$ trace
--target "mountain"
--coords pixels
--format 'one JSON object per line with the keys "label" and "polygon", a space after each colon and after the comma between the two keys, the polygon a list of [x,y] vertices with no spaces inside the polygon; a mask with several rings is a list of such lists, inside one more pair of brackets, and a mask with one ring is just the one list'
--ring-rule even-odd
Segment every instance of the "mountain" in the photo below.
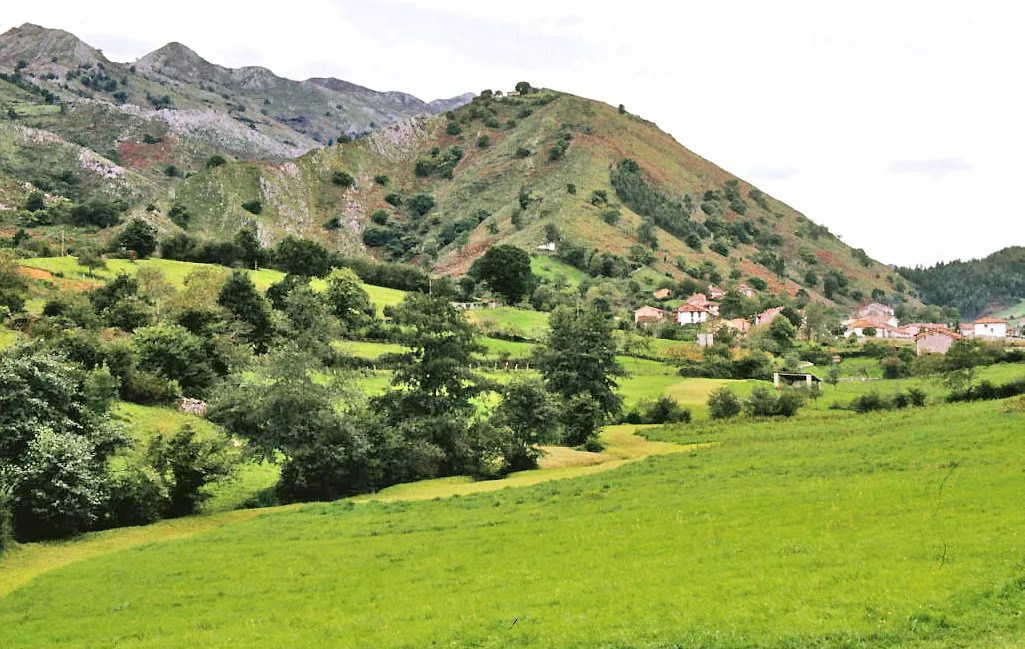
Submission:
{"label": "mountain", "polygon": [[930,267],[898,268],[899,273],[918,285],[922,298],[925,303],[958,308],[964,320],[972,321],[980,316],[1008,310],[997,315],[1022,317],[1025,312],[1025,306],[1019,304],[1025,301],[1025,247],[1016,246],[1002,249],[984,258],[965,261],[958,260],[937,264]]}
{"label": "mountain", "polygon": [[[355,135],[420,114],[447,109],[470,97],[454,98],[429,104],[404,93],[375,91],[339,80],[297,81],[282,78],[263,67],[227,68],[210,63],[181,43],[171,43],[130,64],[111,62],[99,51],[67,32],[26,24],[0,34],[0,120],[49,133],[71,145],[82,146],[149,179],[155,199],[163,195],[177,183],[176,177],[201,167],[213,156],[250,161],[282,163],[345,135]],[[57,167],[36,164],[29,155],[20,160],[0,159],[0,173],[29,182],[43,178],[43,189],[58,185],[44,177],[82,171],[73,158],[58,162]]]}
{"label": "mountain", "polygon": [[[650,122],[595,101],[549,90],[537,90],[525,95],[485,93],[445,116],[422,116],[398,123],[356,140],[312,151],[283,165],[236,163],[200,172],[183,182],[177,199],[194,217],[196,232],[225,238],[241,227],[256,227],[262,240],[270,244],[287,234],[300,234],[346,252],[420,264],[442,274],[462,275],[488,247],[507,243],[533,251],[550,240],[558,240],[555,256],[594,275],[636,280],[641,287],[688,275],[719,283],[757,278],[771,291],[795,294],[802,290],[826,302],[908,297],[906,283],[892,270],[844,244],[822,226],[692,152]],[[259,200],[263,210],[256,216],[241,206]]]}

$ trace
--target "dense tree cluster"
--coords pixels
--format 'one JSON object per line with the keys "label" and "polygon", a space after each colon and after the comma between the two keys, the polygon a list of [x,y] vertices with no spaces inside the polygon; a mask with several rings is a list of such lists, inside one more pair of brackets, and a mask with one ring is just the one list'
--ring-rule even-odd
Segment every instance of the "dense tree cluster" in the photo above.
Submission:
{"label": "dense tree cluster", "polygon": [[956,308],[967,320],[973,320],[992,307],[1013,305],[1025,298],[1025,247],[1007,247],[982,259],[966,261],[941,262],[931,267],[897,268],[899,274],[917,286],[924,301],[929,304]]}

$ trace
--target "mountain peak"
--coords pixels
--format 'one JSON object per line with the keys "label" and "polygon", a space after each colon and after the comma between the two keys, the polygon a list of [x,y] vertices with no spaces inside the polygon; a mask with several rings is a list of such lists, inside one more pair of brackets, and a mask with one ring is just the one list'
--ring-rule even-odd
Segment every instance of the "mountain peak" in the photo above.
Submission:
{"label": "mountain peak", "polygon": [[157,74],[188,82],[197,82],[209,77],[211,73],[224,71],[220,67],[207,61],[192,49],[179,42],[170,42],[162,47],[145,55],[134,64],[140,70]]}
{"label": "mountain peak", "polygon": [[46,28],[29,22],[0,34],[0,66],[14,68],[22,61],[27,62],[29,71],[61,71],[89,64],[109,64],[107,60],[99,50],[90,46],[72,34],[62,30]]}

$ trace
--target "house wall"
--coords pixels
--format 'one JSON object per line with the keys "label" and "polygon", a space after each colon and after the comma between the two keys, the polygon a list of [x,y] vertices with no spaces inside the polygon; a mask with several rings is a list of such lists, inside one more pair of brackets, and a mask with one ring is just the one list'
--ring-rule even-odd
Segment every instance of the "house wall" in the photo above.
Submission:
{"label": "house wall", "polygon": [[918,355],[930,353],[946,354],[954,341],[952,337],[940,334],[921,336],[916,342],[916,350]]}
{"label": "house wall", "polygon": [[998,337],[1002,338],[1007,336],[1007,327],[1006,323],[1001,323],[997,324],[974,324],[974,336],[994,337]]}
{"label": "house wall", "polygon": [[676,313],[676,319],[679,324],[695,324],[707,321],[708,313],[703,311],[699,312],[685,311],[681,311]]}

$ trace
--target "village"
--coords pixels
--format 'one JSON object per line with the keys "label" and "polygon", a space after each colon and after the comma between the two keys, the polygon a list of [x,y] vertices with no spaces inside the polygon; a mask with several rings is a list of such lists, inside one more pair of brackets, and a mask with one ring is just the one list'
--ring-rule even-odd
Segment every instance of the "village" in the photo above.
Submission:
{"label": "village", "polygon": [[[1019,339],[1006,320],[988,317],[955,326],[949,324],[917,322],[901,324],[890,306],[877,302],[873,302],[859,308],[839,323],[835,333],[837,337],[860,342],[872,339],[895,341],[914,341],[917,354],[935,353],[944,355],[957,339],[972,338],[995,342],[1012,342]],[[683,326],[699,326],[702,332],[697,335],[697,344],[708,347],[714,343],[716,333],[726,327],[742,337],[754,328],[768,325],[786,309],[782,306],[770,308],[746,318],[720,318],[720,302],[727,291],[710,283],[706,293],[693,293],[681,304],[669,310],[645,304],[632,312],[635,326],[663,325],[670,322]],[[734,289],[745,298],[754,298],[758,291],[746,284],[740,284]],[[670,289],[662,289],[651,294],[655,299],[664,300],[670,296]],[[797,311],[803,317],[804,311]]]}

